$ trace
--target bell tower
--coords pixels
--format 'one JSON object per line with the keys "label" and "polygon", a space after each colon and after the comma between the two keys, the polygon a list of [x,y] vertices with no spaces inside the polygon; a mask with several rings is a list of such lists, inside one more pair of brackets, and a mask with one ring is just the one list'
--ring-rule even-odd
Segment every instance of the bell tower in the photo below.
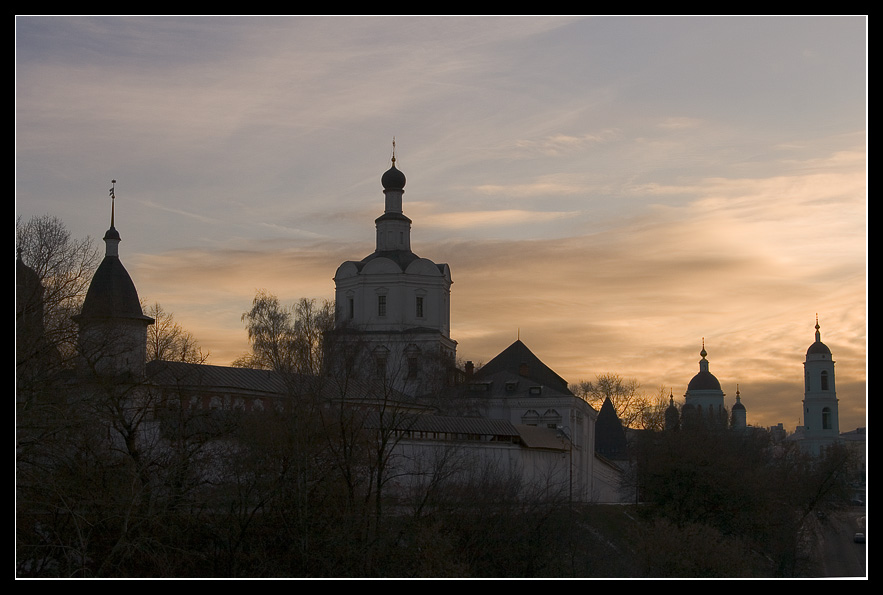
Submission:
{"label": "bell tower", "polygon": [[836,394],[834,363],[831,350],[821,341],[819,323],[816,315],[815,340],[807,350],[804,366],[805,390],[803,404],[803,446],[814,455],[819,455],[824,447],[839,440],[838,400]]}

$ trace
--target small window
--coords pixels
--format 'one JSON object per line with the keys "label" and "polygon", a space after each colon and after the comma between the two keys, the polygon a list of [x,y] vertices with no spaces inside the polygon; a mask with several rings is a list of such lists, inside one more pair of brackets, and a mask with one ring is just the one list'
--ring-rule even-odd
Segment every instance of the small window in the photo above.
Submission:
{"label": "small window", "polygon": [[386,317],[387,307],[386,296],[381,294],[378,298],[378,316],[382,317]]}
{"label": "small window", "polygon": [[354,316],[354,299],[349,297],[348,302],[348,318],[353,320]]}
{"label": "small window", "polygon": [[416,296],[416,318],[424,318],[424,298],[421,296]]}
{"label": "small window", "polygon": [[829,390],[828,375],[827,371],[822,371],[821,374],[821,390],[825,391]]}
{"label": "small window", "polygon": [[832,422],[831,417],[832,417],[830,408],[826,407],[822,409],[822,428],[829,431],[832,427]]}

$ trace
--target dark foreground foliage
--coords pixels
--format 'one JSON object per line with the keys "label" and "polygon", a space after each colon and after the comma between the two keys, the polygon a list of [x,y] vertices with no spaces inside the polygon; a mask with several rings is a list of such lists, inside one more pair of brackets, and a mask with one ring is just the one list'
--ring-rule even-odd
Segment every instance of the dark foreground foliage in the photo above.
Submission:
{"label": "dark foreground foliage", "polygon": [[703,433],[649,434],[637,448],[639,505],[590,505],[528,494],[515,480],[491,469],[478,469],[446,483],[442,474],[409,493],[382,491],[377,434],[365,431],[354,413],[327,407],[301,407],[298,411],[232,415],[169,408],[145,421],[134,411],[113,406],[111,398],[74,400],[67,398],[37,402],[19,411],[20,437],[17,483],[17,574],[21,577],[750,577],[799,576],[810,553],[812,520],[818,511],[835,506],[844,498],[846,453],[834,448],[824,460],[810,460],[796,451],[773,447],[762,434]]}

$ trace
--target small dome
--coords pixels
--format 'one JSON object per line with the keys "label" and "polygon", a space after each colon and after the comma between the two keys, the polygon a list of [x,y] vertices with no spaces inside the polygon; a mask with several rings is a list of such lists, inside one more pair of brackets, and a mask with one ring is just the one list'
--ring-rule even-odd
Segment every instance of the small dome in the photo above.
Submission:
{"label": "small dome", "polygon": [[394,158],[392,167],[383,174],[381,181],[384,190],[402,190],[406,182],[405,175],[395,167]]}
{"label": "small dome", "polygon": [[734,411],[737,410],[743,410],[744,412],[745,408],[744,405],[741,404],[741,402],[737,402],[732,406],[732,410]]}

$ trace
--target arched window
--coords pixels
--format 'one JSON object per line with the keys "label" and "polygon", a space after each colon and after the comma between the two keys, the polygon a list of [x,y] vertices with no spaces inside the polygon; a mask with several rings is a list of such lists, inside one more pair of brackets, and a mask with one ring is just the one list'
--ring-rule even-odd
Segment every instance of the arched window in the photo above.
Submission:
{"label": "arched window", "polygon": [[821,380],[821,390],[829,390],[828,376],[828,372],[826,371],[822,371],[820,376]]}

